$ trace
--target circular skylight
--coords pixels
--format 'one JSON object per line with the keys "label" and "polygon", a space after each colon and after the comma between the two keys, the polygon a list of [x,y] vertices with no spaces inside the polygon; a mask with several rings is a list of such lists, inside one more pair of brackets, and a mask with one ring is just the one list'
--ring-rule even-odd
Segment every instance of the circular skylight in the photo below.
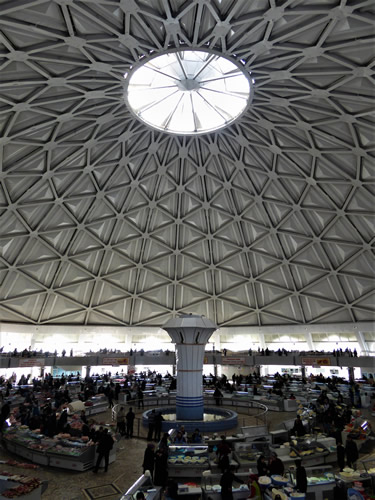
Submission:
{"label": "circular skylight", "polygon": [[177,134],[198,134],[213,131],[228,125],[243,113],[249,103],[251,92],[251,83],[249,73],[243,68],[227,58],[205,51],[184,50],[171,52],[153,58],[142,65],[135,68],[129,75],[125,75],[127,81],[126,98],[130,107],[137,117],[150,126],[166,132]]}

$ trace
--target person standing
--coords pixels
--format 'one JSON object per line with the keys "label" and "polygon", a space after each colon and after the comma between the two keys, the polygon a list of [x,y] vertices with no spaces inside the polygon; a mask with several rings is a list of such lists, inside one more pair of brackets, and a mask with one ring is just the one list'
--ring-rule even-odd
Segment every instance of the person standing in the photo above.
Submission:
{"label": "person standing", "polygon": [[126,437],[131,438],[133,437],[133,428],[134,424],[135,414],[132,409],[132,407],[130,407],[126,415]]}
{"label": "person standing", "polygon": [[123,406],[122,405],[117,413],[116,419],[117,425],[116,431],[118,431],[123,437],[125,434],[125,410]]}
{"label": "person standing", "polygon": [[350,434],[348,434],[345,448],[347,461],[347,466],[352,468],[355,469],[355,464],[359,456],[357,446],[355,442]]}
{"label": "person standing", "polygon": [[225,470],[229,470],[230,462],[229,456],[231,452],[231,448],[227,442],[226,440],[226,436],[222,434],[221,438],[221,442],[218,444],[216,453],[218,458],[218,465],[222,472],[224,474]]}
{"label": "person standing", "polygon": [[267,475],[268,471],[268,465],[266,459],[264,455],[260,455],[257,461],[257,466],[258,476],[263,476]]}
{"label": "person standing", "polygon": [[223,395],[218,387],[216,387],[213,396],[214,397],[216,404],[216,406],[219,406],[221,403],[223,396]]}
{"label": "person standing", "polygon": [[113,408],[114,404],[113,402],[114,392],[112,388],[110,386],[107,393],[108,403],[108,407],[109,409]]}
{"label": "person standing", "polygon": [[155,459],[155,454],[154,449],[155,447],[153,443],[148,443],[144,453],[144,458],[142,466],[143,468],[143,475],[147,469],[150,473],[153,480],[154,469]]}
{"label": "person standing", "polygon": [[345,459],[346,451],[341,441],[340,440],[337,444],[337,449],[336,447],[337,455],[337,459],[338,465],[340,469],[340,472],[342,472],[345,466]]}
{"label": "person standing", "polygon": [[104,428],[100,437],[97,448],[98,456],[96,464],[93,473],[97,473],[101,462],[104,457],[105,463],[105,472],[109,471],[108,470],[109,460],[109,455],[114,443],[113,439],[109,433],[108,434],[108,429]]}
{"label": "person standing", "polygon": [[277,454],[275,452],[271,453],[271,454],[268,466],[270,475],[278,475],[282,476],[284,472],[284,465],[280,458],[278,458]]}
{"label": "person standing", "polygon": [[233,496],[232,487],[234,481],[239,482],[237,483],[243,484],[244,482],[243,480],[235,476],[234,471],[234,466],[226,469],[222,475],[220,480],[221,492],[221,496],[222,500],[233,500]]}
{"label": "person standing", "polygon": [[154,471],[154,485],[164,488],[166,487],[168,478],[168,454],[164,448],[160,448],[155,452]]}
{"label": "person standing", "polygon": [[306,493],[307,489],[307,477],[305,468],[302,466],[302,462],[301,460],[297,460],[295,461],[296,467],[296,484],[297,490],[298,490],[302,493]]}
{"label": "person standing", "polygon": [[140,387],[137,392],[138,405],[138,409],[142,408],[143,410],[144,408],[144,400],[143,402],[144,397],[143,392]]}
{"label": "person standing", "polygon": [[154,434],[155,441],[160,441],[162,428],[162,422],[164,421],[164,417],[162,415],[161,411],[158,411],[155,416],[154,422],[155,428],[155,436]]}
{"label": "person standing", "polygon": [[149,413],[148,418],[148,431],[147,440],[152,442],[153,436],[155,425],[155,420],[156,416],[155,409],[154,409]]}

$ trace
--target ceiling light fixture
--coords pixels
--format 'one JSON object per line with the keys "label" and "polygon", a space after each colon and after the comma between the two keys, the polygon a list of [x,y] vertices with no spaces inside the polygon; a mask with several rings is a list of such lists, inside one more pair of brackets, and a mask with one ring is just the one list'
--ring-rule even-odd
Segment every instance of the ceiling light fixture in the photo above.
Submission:
{"label": "ceiling light fixture", "polygon": [[252,80],[250,74],[241,64],[213,52],[194,50],[175,50],[154,57],[134,67],[130,72],[125,74],[125,98],[129,107],[138,118],[149,126],[172,134],[187,135],[202,134],[220,129],[230,124],[246,110],[252,98]]}

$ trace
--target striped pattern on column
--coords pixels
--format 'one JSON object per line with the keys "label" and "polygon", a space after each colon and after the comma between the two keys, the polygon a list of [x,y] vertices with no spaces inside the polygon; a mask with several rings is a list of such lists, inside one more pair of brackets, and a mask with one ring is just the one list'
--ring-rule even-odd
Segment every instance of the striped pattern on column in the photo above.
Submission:
{"label": "striped pattern on column", "polygon": [[180,396],[176,396],[176,407],[202,407],[203,405],[203,396],[192,397]]}

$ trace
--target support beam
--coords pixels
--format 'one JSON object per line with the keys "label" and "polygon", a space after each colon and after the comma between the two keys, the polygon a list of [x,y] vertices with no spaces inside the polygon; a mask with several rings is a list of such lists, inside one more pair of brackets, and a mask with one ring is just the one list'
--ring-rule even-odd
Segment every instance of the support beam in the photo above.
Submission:
{"label": "support beam", "polygon": [[316,351],[315,346],[313,341],[311,332],[306,332],[305,335],[306,335],[306,339],[308,346],[309,350],[312,351]]}
{"label": "support beam", "polygon": [[356,331],[355,334],[359,345],[361,349],[362,353],[358,353],[364,355],[368,355],[369,353],[369,349],[364,337],[363,332],[359,331]]}

